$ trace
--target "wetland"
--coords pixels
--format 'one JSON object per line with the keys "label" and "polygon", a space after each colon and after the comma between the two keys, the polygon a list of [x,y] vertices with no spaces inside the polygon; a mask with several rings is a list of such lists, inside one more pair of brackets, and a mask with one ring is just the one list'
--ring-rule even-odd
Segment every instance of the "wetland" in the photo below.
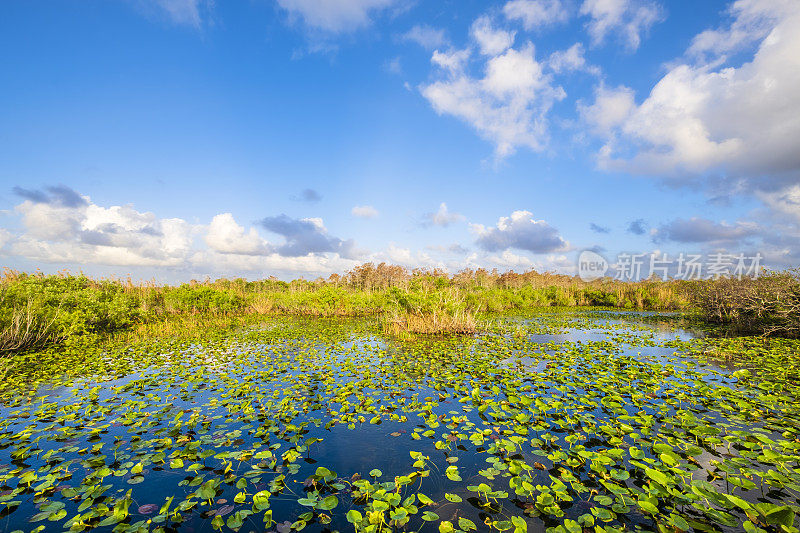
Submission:
{"label": "wetland", "polygon": [[97,346],[74,344],[18,354],[15,372],[5,375],[0,392],[0,530],[13,531],[211,532],[216,531],[515,531],[553,532],[612,531],[796,531],[800,497],[800,341],[762,337],[716,337],[677,313],[547,308],[520,313],[481,316],[475,335],[398,337],[387,334],[376,318],[260,317],[200,338],[157,338]]}

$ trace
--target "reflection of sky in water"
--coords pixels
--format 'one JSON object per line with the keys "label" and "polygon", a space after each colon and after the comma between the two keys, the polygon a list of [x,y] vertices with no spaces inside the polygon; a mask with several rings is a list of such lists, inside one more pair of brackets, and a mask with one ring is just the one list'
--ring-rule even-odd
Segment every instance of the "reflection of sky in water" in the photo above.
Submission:
{"label": "reflection of sky in water", "polygon": [[[450,386],[436,390],[427,386],[426,368],[407,376],[403,385],[364,390],[379,404],[395,406],[397,414],[409,416],[406,422],[383,420],[381,424],[358,424],[355,431],[340,423],[326,429],[330,409],[338,409],[340,404],[325,404],[325,381],[332,378],[338,388],[363,378],[346,367],[353,358],[370,363],[361,369],[381,377],[385,384],[406,371],[407,347],[372,336],[355,336],[334,343],[294,341],[285,353],[277,353],[274,345],[247,341],[218,353],[196,345],[183,354],[205,368],[207,380],[186,381],[192,370],[184,365],[185,378],[175,379],[176,369],[168,358],[135,374],[95,384],[76,381],[75,386],[40,390],[37,404],[21,408],[0,407],[0,417],[7,422],[0,437],[0,465],[27,469],[43,467],[42,455],[50,450],[73,463],[74,477],[59,485],[79,486],[83,471],[79,461],[93,456],[79,451],[104,442],[100,452],[111,462],[115,449],[131,454],[133,436],[119,418],[138,401],[137,416],[155,421],[138,435],[142,440],[171,438],[169,423],[184,410],[181,420],[187,421],[196,409],[201,419],[189,435],[216,453],[251,449],[260,440],[251,433],[266,421],[252,416],[243,423],[238,413],[228,414],[224,407],[209,408],[209,401],[247,382],[274,406],[300,392],[312,396],[322,393],[320,406],[299,414],[291,424],[308,423],[300,435],[299,444],[311,438],[323,439],[303,451],[297,474],[288,476],[286,490],[270,499],[275,521],[292,520],[307,509],[296,502],[303,494],[303,482],[319,466],[326,466],[346,480],[357,474],[366,478],[370,469],[379,468],[385,481],[412,471],[409,451],[420,451],[432,460],[431,474],[412,486],[440,503],[432,510],[445,519],[470,518],[481,528],[485,513],[471,504],[466,486],[488,481],[477,472],[489,466],[487,447],[502,435],[495,429],[482,447],[467,441],[452,442],[449,449],[437,449],[433,443],[451,430],[440,424],[433,437],[411,438],[415,428],[429,429],[417,414],[404,412],[400,402],[438,398],[441,391],[451,395],[432,410],[434,416],[459,414],[482,429],[489,428],[476,410],[464,413]],[[565,316],[577,322],[548,333],[539,332],[558,325],[559,316],[508,318],[525,338],[540,345],[540,353],[532,354],[519,350],[498,361],[494,372],[518,372],[533,384],[551,369],[553,351],[564,345],[577,350],[609,342],[618,356],[685,369],[672,347],[658,345],[671,340],[692,340],[698,333],[640,320],[644,313],[631,313],[624,320],[617,311],[607,318],[596,312],[589,318],[576,314]],[[184,485],[194,475],[153,463],[143,468],[144,482],[130,486],[131,474],[106,477],[102,482],[111,485],[106,493],[118,496],[133,488],[132,521],[143,520],[150,516],[136,512],[144,504],[161,505],[168,496],[175,496],[176,504],[197,488]],[[59,440],[54,416],[17,418],[20,411],[29,413],[43,404],[51,404],[50,411],[67,406],[82,406],[74,410],[77,436]],[[39,429],[54,425],[37,443],[42,452],[19,463],[11,455],[17,448],[7,437],[25,427]],[[31,529],[27,520],[39,510],[29,494],[22,494],[19,509],[0,519],[0,530]],[[211,530],[211,521],[203,516],[210,508],[202,505],[187,515],[179,530],[194,533]],[[707,383],[730,385],[731,380],[715,373],[728,370],[704,364],[693,367]],[[342,516],[353,505],[345,490],[330,528],[351,529]],[[223,461],[212,456],[202,461],[200,472],[207,479],[221,475]],[[279,373],[272,370],[277,357],[294,357],[302,351],[306,361]],[[276,471],[266,470],[249,492],[266,489],[273,477],[290,472],[279,465]],[[83,413],[89,387],[99,385],[93,406],[108,411],[94,416]],[[486,348],[480,338],[452,348],[468,356]],[[525,462],[551,464],[528,447],[515,453]],[[441,474],[449,464],[458,465],[464,482],[454,484]],[[277,456],[299,443],[272,434],[268,444],[281,444]],[[42,522],[48,531],[61,531],[62,522],[76,514],[71,501],[67,517],[57,522]],[[573,518],[590,509],[579,501],[565,510]],[[232,502],[239,489],[223,485],[224,492],[216,498]],[[586,411],[599,419],[615,419],[600,406]],[[550,484],[548,470],[533,470],[537,483]],[[444,500],[444,492],[458,493],[465,501],[457,504]],[[539,519],[528,519],[529,531],[543,531],[545,527]],[[239,475],[259,462],[252,459],[236,466]],[[241,530],[264,528],[257,516]],[[568,433],[554,425],[549,431],[562,440]],[[715,455],[706,452],[697,458],[704,467]],[[507,478],[497,477],[493,486],[507,490]],[[709,420],[719,420],[719,415],[697,410]],[[285,429],[274,410],[269,419]],[[633,514],[629,525],[644,521],[642,516]],[[628,414],[637,413],[632,405],[627,405]],[[550,393],[556,384],[544,383]],[[647,408],[647,414],[657,414],[657,409]],[[138,462],[136,451],[128,461]],[[528,439],[544,433],[532,431]]]}

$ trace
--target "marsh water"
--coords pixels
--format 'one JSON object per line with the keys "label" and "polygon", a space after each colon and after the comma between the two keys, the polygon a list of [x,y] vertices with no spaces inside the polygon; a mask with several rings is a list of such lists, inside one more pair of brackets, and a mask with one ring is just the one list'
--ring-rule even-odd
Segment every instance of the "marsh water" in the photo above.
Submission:
{"label": "marsh water", "polygon": [[6,385],[0,415],[0,530],[5,531],[288,531],[546,531],[682,530],[713,531],[793,531],[800,487],[797,343],[706,339],[675,315],[574,311],[487,318],[475,337],[397,339],[382,335],[374,320],[347,320],[276,318],[202,342],[155,342],[124,349],[59,358],[55,352],[31,360],[40,378]]}

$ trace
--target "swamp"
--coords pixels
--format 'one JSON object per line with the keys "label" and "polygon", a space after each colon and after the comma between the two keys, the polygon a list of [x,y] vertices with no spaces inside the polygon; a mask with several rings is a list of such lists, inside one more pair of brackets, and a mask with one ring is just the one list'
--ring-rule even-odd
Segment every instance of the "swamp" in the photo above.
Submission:
{"label": "swamp", "polygon": [[134,342],[76,343],[28,350],[6,358],[0,389],[0,531],[67,531],[160,532],[419,531],[610,532],[614,531],[797,532],[800,495],[800,340],[761,336],[725,336],[679,312],[549,307],[480,316],[475,334],[391,336],[374,317],[252,316],[235,326],[209,330],[202,336],[141,337]]}

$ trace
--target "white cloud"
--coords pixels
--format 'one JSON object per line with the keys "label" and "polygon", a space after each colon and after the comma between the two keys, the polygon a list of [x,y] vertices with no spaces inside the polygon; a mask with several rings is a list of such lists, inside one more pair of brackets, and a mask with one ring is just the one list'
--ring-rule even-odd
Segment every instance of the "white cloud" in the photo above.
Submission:
{"label": "white cloud", "polygon": [[12,233],[8,230],[0,227],[0,250],[5,247],[6,244],[12,241],[14,237]]}
{"label": "white cloud", "polygon": [[188,264],[196,271],[204,271],[213,273],[214,275],[236,273],[263,276],[279,273],[290,273],[290,278],[308,274],[321,275],[350,270],[360,262],[344,258],[336,254],[315,254],[297,257],[286,257],[274,252],[264,256],[216,253],[210,250],[198,250],[188,258]]}
{"label": "white cloud", "polygon": [[[553,86],[550,75],[543,73],[542,65],[535,59],[534,46],[529,43],[520,49],[509,48],[485,60],[483,78],[475,78],[467,72],[469,49],[453,51],[446,53],[435,51],[431,60],[443,70],[439,80],[420,87],[422,93],[437,113],[453,115],[471,125],[480,136],[494,144],[496,157],[500,158],[510,155],[519,147],[524,146],[536,150],[542,150],[547,140],[547,125],[546,114],[556,100],[564,99],[565,93],[561,87]],[[500,50],[502,46],[482,46],[486,49]]]}
{"label": "white cloud", "polygon": [[[534,260],[512,249],[536,252],[561,250],[568,245],[554,228],[522,211],[500,219],[496,227],[472,226],[477,235],[478,249],[474,254],[458,243],[418,250],[391,243],[384,250],[372,252],[356,250],[352,240],[343,240],[329,234],[322,219],[315,217],[297,219],[284,215],[266,217],[250,228],[241,225],[230,212],[218,214],[207,224],[191,223],[179,218],[163,218],[151,212],[139,211],[131,205],[102,206],[63,185],[39,190],[13,189],[23,200],[7,215],[20,218],[15,230],[0,228],[0,256],[42,265],[50,264],[56,269],[78,266],[121,275],[137,272],[144,277],[157,276],[180,280],[208,276],[231,276],[262,277],[277,274],[284,278],[322,275],[349,270],[363,261],[387,261],[408,267],[443,268],[454,272],[469,266],[476,268],[550,268],[554,264],[550,257]],[[450,211],[443,202],[436,211],[426,215],[428,224],[444,226],[463,221],[463,215]],[[370,215],[378,212],[370,206],[355,206],[353,214]],[[283,242],[269,242],[260,236],[258,230],[270,232]]]}
{"label": "white cloud", "polygon": [[377,210],[373,207],[369,205],[362,206],[354,206],[351,211],[351,214],[359,218],[363,218],[367,219],[376,218],[379,214]]}
{"label": "white cloud", "polygon": [[40,263],[116,266],[129,268],[142,267],[190,272],[222,273],[275,270],[284,272],[317,273],[340,271],[353,267],[363,252],[356,250],[353,240],[342,240],[329,235],[321,218],[293,219],[284,215],[264,218],[259,224],[284,238],[284,243],[273,246],[259,236],[254,227],[246,231],[229,212],[216,215],[208,225],[191,224],[181,218],[161,218],[150,212],[140,212],[130,205],[103,207],[65,187],[61,186],[37,190],[15,188],[14,192],[24,199],[13,211],[20,217],[21,231],[0,230],[0,251],[4,256],[17,257]]}
{"label": "white cloud", "polygon": [[629,50],[635,50],[640,46],[642,34],[647,32],[652,25],[661,20],[662,16],[661,8],[655,3],[648,0],[585,0],[580,9],[580,14],[591,18],[586,25],[594,45],[598,45],[604,42],[607,36],[611,34],[617,35],[622,40]]}
{"label": "white cloud", "polygon": [[458,213],[449,212],[446,203],[442,202],[439,207],[439,209],[435,212],[426,213],[423,217],[423,226],[429,226],[433,225],[442,227],[446,227],[454,223],[463,221],[465,217]]}
{"label": "white cloud", "polygon": [[800,223],[800,184],[794,184],[777,191],[757,191],[757,195],[760,200],[776,214],[786,216],[796,222]]}
{"label": "white cloud", "polygon": [[175,266],[183,262],[191,248],[192,233],[195,228],[181,219],[158,219],[153,213],[139,212],[129,206],[113,206],[109,208],[98,206],[88,201],[84,204],[68,207],[25,200],[15,208],[21,214],[26,233],[17,236],[10,245],[9,253],[44,262],[70,262],[114,265]]}
{"label": "white cloud", "polygon": [[395,245],[395,243],[390,243],[385,253],[391,262],[402,265],[409,265],[414,264],[414,261],[411,250],[407,248],[402,248]]}
{"label": "white cloud", "polygon": [[400,0],[277,0],[279,5],[289,13],[290,17],[301,18],[307,26],[333,33],[348,32],[369,25],[371,21],[371,15],[395,6],[400,3]]}
{"label": "white cloud", "polygon": [[491,20],[487,15],[483,15],[474,21],[471,27],[470,34],[473,39],[477,43],[482,54],[486,55],[495,56],[502,53],[513,45],[515,37],[515,32],[495,28]]}
{"label": "white cloud", "polygon": [[487,259],[493,263],[503,267],[511,269],[524,270],[531,269],[534,265],[534,261],[524,255],[516,254],[509,250],[504,250],[498,255],[490,255]]}
{"label": "white cloud", "polygon": [[470,56],[470,49],[464,49],[462,50],[452,50],[445,52],[441,52],[437,50],[433,52],[431,60],[434,64],[454,74],[461,72],[464,68]]}
{"label": "white cloud", "polygon": [[583,119],[595,132],[609,134],[617,127],[623,124],[630,116],[636,107],[633,89],[623,86],[608,89],[603,83],[595,88],[595,100],[593,104],[587,105],[579,102],[578,109]]}
{"label": "white cloud", "polygon": [[588,65],[585,58],[585,52],[582,43],[576,43],[566,50],[559,50],[552,53],[547,62],[550,69],[556,73],[561,73],[575,71],[586,71],[596,75],[600,75],[600,70],[597,66]]}
{"label": "white cloud", "polygon": [[447,42],[444,30],[434,28],[426,24],[417,24],[402,36],[402,40],[416,43],[426,49],[432,50],[444,46]]}
{"label": "white cloud", "polygon": [[771,30],[759,43],[751,60],[736,67],[720,66],[718,62],[674,65],[655,86],[645,100],[625,117],[612,133],[622,141],[601,153],[600,164],[605,168],[686,180],[713,173],[728,178],[730,190],[740,186],[748,189],[775,190],[795,184],[800,180],[800,152],[797,148],[797,140],[800,136],[800,38],[800,3],[794,2],[792,10],[786,10],[783,2]]}
{"label": "white cloud", "polygon": [[36,238],[51,240],[56,240],[70,237],[80,231],[86,208],[82,206],[76,208],[37,202],[27,200],[17,206],[15,210],[22,215],[22,221],[29,234]]}
{"label": "white cloud", "polygon": [[505,17],[509,20],[519,20],[527,31],[549,25],[566,22],[570,16],[570,11],[561,0],[511,0],[504,5],[503,10]]}
{"label": "white cloud", "polygon": [[688,54],[692,56],[704,56],[708,54],[715,56],[720,56],[739,49],[767,36],[772,29],[780,19],[790,14],[798,8],[795,0],[739,0],[731,4],[728,11],[733,20],[729,26],[713,30],[705,30],[693,38]]}
{"label": "white cloud", "polygon": [[471,224],[471,230],[477,235],[476,244],[481,248],[489,252],[503,251],[511,248],[538,253],[547,253],[567,250],[570,244],[563,239],[557,229],[551,226],[543,220],[535,220],[531,212],[520,210],[512,213],[510,217],[500,217],[496,226],[488,228],[480,224]]}
{"label": "white cloud", "polygon": [[265,255],[269,253],[269,244],[259,236],[255,228],[251,227],[248,232],[236,222],[231,213],[224,213],[215,216],[209,225],[204,239],[207,245],[214,251],[225,254],[260,255]]}

